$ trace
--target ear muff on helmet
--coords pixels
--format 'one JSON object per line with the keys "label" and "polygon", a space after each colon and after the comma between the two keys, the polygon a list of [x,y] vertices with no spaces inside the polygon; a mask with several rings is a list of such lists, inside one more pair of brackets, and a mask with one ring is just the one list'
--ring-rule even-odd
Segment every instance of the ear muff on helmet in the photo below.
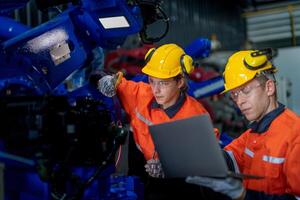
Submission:
{"label": "ear muff on helmet", "polygon": [[267,49],[257,50],[249,54],[244,58],[243,62],[246,68],[250,70],[258,70],[264,68],[267,64],[270,59],[271,61],[272,55],[272,49],[270,48]]}
{"label": "ear muff on helmet", "polygon": [[180,63],[182,71],[185,75],[189,75],[194,68],[193,59],[188,55],[185,54],[181,55],[180,59]]}
{"label": "ear muff on helmet", "polygon": [[223,72],[225,91],[224,89],[223,93],[229,91],[238,87],[250,81],[258,75],[261,74],[272,74],[276,72],[276,67],[272,64],[271,60],[273,56],[273,52],[272,49],[264,49],[262,50],[249,50],[239,51],[230,56],[225,67],[224,74]]}
{"label": "ear muff on helmet", "polygon": [[150,60],[154,53],[156,49],[157,48],[152,48],[150,49],[149,49],[145,56],[145,64],[147,64]]}
{"label": "ear muff on helmet", "polygon": [[[180,60],[180,64],[182,72],[187,75],[191,73],[191,72],[194,68],[194,65],[193,60],[189,55],[185,54],[183,54],[182,56],[181,54]],[[147,64],[151,59],[151,58],[156,50],[156,48],[152,48],[149,50],[148,51],[145,56],[145,64]]]}

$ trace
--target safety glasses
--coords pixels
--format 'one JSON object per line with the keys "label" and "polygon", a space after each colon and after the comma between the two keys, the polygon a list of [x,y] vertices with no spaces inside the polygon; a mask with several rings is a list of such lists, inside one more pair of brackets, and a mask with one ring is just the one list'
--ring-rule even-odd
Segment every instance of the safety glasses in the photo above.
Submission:
{"label": "safety glasses", "polygon": [[161,89],[163,89],[171,87],[176,80],[175,79],[165,80],[154,80],[151,78],[148,79],[150,85],[154,88],[157,87]]}
{"label": "safety glasses", "polygon": [[250,86],[252,85],[247,85],[244,87],[238,90],[232,91],[230,92],[230,96],[232,100],[236,102],[237,101],[239,96],[240,96],[244,98],[248,98],[253,90],[256,88],[260,87],[263,84],[259,83],[255,85]]}

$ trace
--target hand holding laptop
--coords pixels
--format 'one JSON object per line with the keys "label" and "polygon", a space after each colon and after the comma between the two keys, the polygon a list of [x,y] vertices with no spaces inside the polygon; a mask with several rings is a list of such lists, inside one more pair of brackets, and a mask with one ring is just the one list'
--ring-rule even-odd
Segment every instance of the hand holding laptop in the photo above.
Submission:
{"label": "hand holding laptop", "polygon": [[232,198],[233,199],[244,199],[245,191],[242,184],[241,180],[232,177],[228,177],[224,179],[212,178],[208,177],[194,176],[190,176],[186,178],[186,182],[189,183],[198,185],[208,187],[217,192],[219,192],[228,196]]}

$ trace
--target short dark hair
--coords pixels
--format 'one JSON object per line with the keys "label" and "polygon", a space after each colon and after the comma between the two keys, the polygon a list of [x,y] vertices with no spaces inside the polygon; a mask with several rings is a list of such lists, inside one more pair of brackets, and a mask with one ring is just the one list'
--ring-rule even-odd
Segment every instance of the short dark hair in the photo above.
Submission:
{"label": "short dark hair", "polygon": [[188,85],[187,80],[185,76],[186,75],[180,74],[178,74],[178,75],[174,77],[174,80],[178,82],[179,80],[183,79],[184,83],[184,85],[180,88],[181,92],[186,93],[188,90]]}

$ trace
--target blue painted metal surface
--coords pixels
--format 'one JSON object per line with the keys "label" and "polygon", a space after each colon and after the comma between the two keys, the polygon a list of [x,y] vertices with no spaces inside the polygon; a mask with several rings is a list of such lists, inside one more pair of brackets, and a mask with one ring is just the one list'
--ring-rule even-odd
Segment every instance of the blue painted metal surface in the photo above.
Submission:
{"label": "blue painted metal surface", "polygon": [[211,79],[200,82],[189,81],[189,88],[188,93],[192,96],[198,99],[213,95],[218,94],[224,90],[224,81],[222,76],[218,76]]}
{"label": "blue painted metal surface", "polygon": [[12,19],[8,17],[2,16],[0,16],[0,25],[1,23],[0,30],[0,41],[3,41],[17,36],[25,32],[31,28],[27,26]]}
{"label": "blue painted metal surface", "polygon": [[184,48],[185,53],[191,56],[192,58],[197,59],[205,58],[209,56],[211,51],[211,41],[205,38],[197,38],[197,39],[193,41]]}
{"label": "blue painted metal surface", "polygon": [[[83,67],[88,57],[92,52],[95,47],[99,46],[103,48],[115,48],[123,43],[128,35],[139,32],[142,28],[143,23],[138,6],[128,6],[126,2],[122,0],[106,1],[84,0],[81,5],[75,5],[71,6],[61,14],[49,21],[30,30],[23,32],[15,37],[7,34],[11,32],[3,32],[3,38],[0,38],[3,42],[0,45],[0,75],[8,77],[15,76],[21,72],[25,76],[45,93],[50,93],[75,70]],[[123,16],[127,21],[129,27],[115,28],[104,28],[98,18],[108,17]],[[18,30],[14,34],[20,33],[21,31],[27,29],[11,19],[5,21],[6,18],[1,18],[3,23],[8,26],[18,26]],[[8,72],[11,67],[15,69]],[[8,36],[10,39],[4,41]]]}
{"label": "blue painted metal surface", "polygon": [[[105,102],[106,107],[98,107],[99,111],[104,110],[111,110],[112,120],[116,121],[115,104],[111,99],[101,96],[94,86],[89,85],[87,81],[71,92],[62,84],[70,75],[77,71],[82,75],[82,70],[90,60],[95,58],[93,51],[101,49],[112,49],[123,44],[128,35],[138,33],[144,26],[139,4],[129,4],[124,0],[80,0],[75,4],[68,4],[68,8],[60,14],[49,21],[33,28],[28,27],[8,17],[8,13],[26,5],[27,0],[1,0],[0,5],[0,97],[15,96],[36,96],[63,95],[67,97],[71,106],[75,106],[78,99],[83,97],[92,98],[96,101]],[[35,158],[35,156],[28,158],[8,153],[4,143],[1,148],[0,161],[6,163],[5,180],[5,200],[37,200],[60,199],[70,199],[77,191],[78,184],[69,178],[63,179],[64,173],[61,173],[62,179],[54,184],[65,184],[64,193],[54,191],[53,183],[43,181],[43,174],[47,174],[42,167],[46,167],[48,163],[40,164],[44,160]],[[110,177],[115,170],[113,165],[103,165],[103,169],[90,185],[85,186],[82,196],[79,192],[77,199],[93,199],[97,200],[108,199],[125,199],[132,200],[141,198],[141,190],[139,180],[134,177]],[[73,174],[79,180],[85,182],[97,170],[97,166],[74,166],[68,173]],[[127,22],[128,26],[105,28],[100,19],[108,17],[122,17]],[[78,86],[78,81],[74,75],[74,84]],[[38,166],[39,173],[35,172]]]}

